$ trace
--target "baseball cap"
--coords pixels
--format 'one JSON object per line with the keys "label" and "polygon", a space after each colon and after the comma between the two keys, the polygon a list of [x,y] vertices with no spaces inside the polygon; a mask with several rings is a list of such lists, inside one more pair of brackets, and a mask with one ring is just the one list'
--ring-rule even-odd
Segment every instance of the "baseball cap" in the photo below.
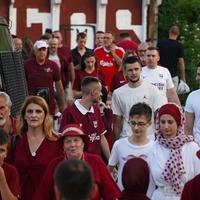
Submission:
{"label": "baseball cap", "polygon": [[37,40],[34,44],[34,48],[40,49],[41,48],[48,48],[48,45],[46,41],[42,40]]}

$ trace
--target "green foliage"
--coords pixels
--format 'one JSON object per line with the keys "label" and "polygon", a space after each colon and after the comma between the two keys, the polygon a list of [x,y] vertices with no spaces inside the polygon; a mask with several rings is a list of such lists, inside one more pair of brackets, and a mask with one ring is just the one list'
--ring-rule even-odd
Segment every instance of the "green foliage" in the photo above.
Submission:
{"label": "green foliage", "polygon": [[195,80],[196,72],[196,67],[199,62],[200,64],[200,13],[199,15],[200,7],[200,0],[162,0],[162,4],[159,8],[158,19],[158,39],[164,38],[168,37],[168,30],[172,25],[176,25],[180,27],[181,33],[180,40],[184,47],[185,52],[186,72],[186,78],[188,83],[192,90],[197,89],[197,84]]}

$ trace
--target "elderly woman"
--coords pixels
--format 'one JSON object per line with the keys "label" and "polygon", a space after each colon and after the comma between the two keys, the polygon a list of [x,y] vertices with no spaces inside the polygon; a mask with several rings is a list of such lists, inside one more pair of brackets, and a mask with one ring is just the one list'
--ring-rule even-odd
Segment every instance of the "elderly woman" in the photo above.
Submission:
{"label": "elderly woman", "polygon": [[125,164],[123,168],[122,177],[122,181],[124,189],[119,199],[120,200],[150,200],[146,195],[149,183],[149,178],[150,174],[148,165],[146,161],[141,158],[137,157],[136,157],[128,160]]}
{"label": "elderly woman", "polygon": [[22,106],[20,116],[20,126],[21,134],[14,137],[12,144],[13,144],[10,151],[10,155],[9,159],[13,165],[17,168],[19,175],[20,179],[21,191],[22,200],[31,200],[36,189],[38,187],[42,177],[50,161],[54,158],[62,154],[62,150],[58,144],[57,139],[52,128],[52,121],[46,101],[42,97],[36,96],[28,96],[25,100]]}
{"label": "elderly woman", "polygon": [[157,188],[153,193],[151,200],[179,200],[180,198],[183,187],[186,182],[191,179],[200,172],[200,160],[197,158],[196,153],[198,150],[198,145],[194,142],[192,136],[188,136],[184,134],[184,115],[182,109],[175,104],[169,103],[164,105],[158,110],[156,120],[156,133],[157,141],[149,157],[149,163],[151,172]]}
{"label": "elderly woman", "polygon": [[[94,184],[93,189],[90,200],[99,200],[102,198],[105,200],[114,200],[119,197],[120,191],[116,184],[112,178],[106,166],[99,156],[84,152],[84,150],[87,146],[87,135],[85,135],[79,125],[75,124],[68,124],[64,129],[62,133],[62,138],[61,138],[65,154],[65,155],[57,158],[52,161],[49,165],[46,171],[40,186],[33,200],[54,200],[55,198],[53,186],[53,176],[55,169],[60,162],[65,159],[79,159],[84,161],[88,163],[92,170],[93,175],[94,179]],[[76,190],[76,188],[71,188],[72,190]],[[77,191],[78,194],[81,191]]]}

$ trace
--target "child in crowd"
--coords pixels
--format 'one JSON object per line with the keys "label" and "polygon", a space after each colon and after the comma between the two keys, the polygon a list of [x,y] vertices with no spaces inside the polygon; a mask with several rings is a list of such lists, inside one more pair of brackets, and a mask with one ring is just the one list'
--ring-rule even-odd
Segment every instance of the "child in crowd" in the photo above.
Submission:
{"label": "child in crowd", "polygon": [[0,200],[2,199],[11,200],[17,200],[20,196],[20,190],[19,177],[17,171],[15,167],[4,162],[4,158],[5,159],[7,155],[9,138],[8,134],[2,129],[0,129]]}
{"label": "child in crowd", "polygon": [[148,153],[153,146],[154,142],[153,141],[148,139],[147,136],[147,130],[151,123],[152,110],[151,110],[150,106],[145,103],[138,103],[134,105],[133,105],[129,113],[129,125],[131,126],[132,134],[130,137],[123,138],[118,140],[114,143],[109,161],[109,168],[111,173],[115,171],[115,167],[118,167],[118,171],[117,182],[121,190],[123,190],[122,181],[122,172],[124,165],[127,161],[128,160],[135,157],[139,157],[145,159],[146,161],[148,157]]}

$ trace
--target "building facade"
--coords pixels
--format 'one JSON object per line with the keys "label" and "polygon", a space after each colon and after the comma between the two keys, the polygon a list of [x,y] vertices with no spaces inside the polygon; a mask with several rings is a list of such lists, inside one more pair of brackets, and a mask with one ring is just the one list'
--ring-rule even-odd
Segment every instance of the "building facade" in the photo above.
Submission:
{"label": "building facade", "polygon": [[[118,41],[120,32],[129,32],[133,39],[138,42],[145,41],[149,34],[150,26],[151,30],[155,22],[153,14],[151,7],[151,1],[155,4],[155,0],[39,0],[0,0],[0,15],[9,19],[10,29],[11,33],[21,37],[28,37],[33,41],[37,40],[44,33],[46,29],[59,30],[63,33],[64,39],[64,43],[68,44],[72,48],[74,47],[76,35],[78,31],[83,31],[87,30],[89,40],[87,46],[92,48],[94,41],[94,33],[99,30],[112,32]],[[149,20],[146,18],[153,16],[153,20]],[[156,1],[156,7],[160,3]]]}

